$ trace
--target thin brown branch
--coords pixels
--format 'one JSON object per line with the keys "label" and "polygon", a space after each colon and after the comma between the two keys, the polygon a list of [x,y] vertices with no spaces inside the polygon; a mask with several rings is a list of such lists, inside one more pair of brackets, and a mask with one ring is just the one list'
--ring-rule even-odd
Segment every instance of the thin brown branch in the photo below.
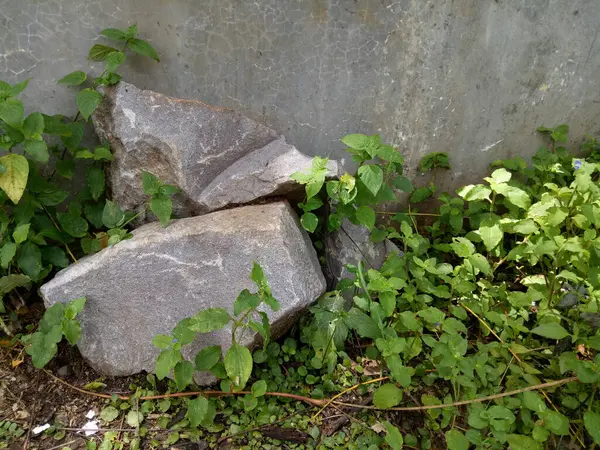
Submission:
{"label": "thin brown branch", "polygon": [[[212,390],[205,391],[183,392],[138,397],[139,400],[152,400],[170,398],[197,396],[215,397],[253,394],[249,391],[243,391],[231,392]],[[62,384],[72,389],[84,394],[101,398],[110,399],[114,396],[121,400],[130,400],[132,396],[99,393],[79,388],[67,382],[56,376],[47,370],[43,370],[52,378]],[[308,403],[314,406],[322,406],[326,404],[327,400],[315,399],[294,394],[279,392],[266,392],[264,396],[271,396],[284,397]]]}
{"label": "thin brown branch", "polygon": [[579,381],[577,377],[573,376],[568,378],[562,379],[518,389],[494,395],[456,402],[448,404],[407,407],[380,408],[373,406],[364,406],[336,401],[332,402],[337,405],[349,407],[376,410],[403,411],[421,411],[435,409],[440,409],[466,405],[474,403],[478,403],[515,395],[528,391],[539,390],[562,385],[571,382]]}

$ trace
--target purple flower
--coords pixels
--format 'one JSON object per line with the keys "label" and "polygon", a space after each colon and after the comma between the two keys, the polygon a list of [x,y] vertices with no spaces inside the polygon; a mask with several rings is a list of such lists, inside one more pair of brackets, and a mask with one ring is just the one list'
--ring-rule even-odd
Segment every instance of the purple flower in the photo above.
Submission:
{"label": "purple flower", "polygon": [[178,341],[178,339],[177,338],[173,338],[172,343],[177,343]]}
{"label": "purple flower", "polygon": [[573,165],[575,170],[579,170],[582,166],[583,165],[583,161],[579,159],[575,159],[573,163]]}

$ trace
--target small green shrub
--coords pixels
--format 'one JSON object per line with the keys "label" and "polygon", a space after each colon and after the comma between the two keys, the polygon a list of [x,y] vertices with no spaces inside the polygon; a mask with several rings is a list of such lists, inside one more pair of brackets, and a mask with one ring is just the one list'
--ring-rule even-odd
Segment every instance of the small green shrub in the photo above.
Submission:
{"label": "small green shrub", "polygon": [[[484,404],[475,402],[462,409],[452,407],[428,411],[428,429],[446,431],[447,448],[530,448],[555,447],[559,440],[568,438],[581,444],[591,438],[598,444],[599,407],[593,403],[600,367],[598,323],[600,292],[600,199],[598,147],[592,139],[583,145],[588,157],[577,158],[559,144],[566,141],[567,127],[563,126],[539,129],[550,136],[551,149],[541,148],[533,158],[531,167],[521,158],[494,162],[495,169],[483,184],[465,186],[457,191],[458,197],[443,194],[435,222],[419,231],[413,213],[399,213],[390,218],[383,234],[374,229],[374,214],[364,221],[358,194],[347,196],[341,210],[373,230],[372,239],[391,238],[402,248],[403,254],[390,254],[380,270],[349,267],[356,276],[321,298],[312,310],[313,318],[303,331],[303,340],[312,346],[315,355],[313,365],[333,372],[352,332],[371,344],[365,353],[385,364],[390,380],[374,391],[374,406],[386,409],[403,403],[405,391],[423,392],[420,399],[423,405],[441,404],[481,397],[574,375],[580,379],[544,396],[534,391]],[[348,145],[361,148],[360,159],[373,158],[377,140],[355,134],[342,140]],[[435,154],[424,157],[420,169],[449,168],[447,155]],[[369,179],[360,181],[368,188],[383,187],[384,169],[369,169]],[[340,290],[355,288],[353,306],[346,311]],[[339,189],[326,189],[338,215]],[[317,188],[308,193],[308,199],[319,195]],[[410,187],[404,179],[395,186]]]}
{"label": "small green shrub", "polygon": [[[238,341],[248,329],[262,336],[265,350],[270,339],[270,325],[266,312],[257,310],[262,304],[266,305],[274,311],[278,310],[280,306],[277,300],[272,296],[271,289],[260,265],[255,262],[249,278],[257,285],[257,293],[252,293],[246,289],[240,293],[234,304],[233,316],[224,308],[210,308],[202,310],[192,317],[181,320],[174,329],[172,335],[156,335],[153,340],[153,345],[162,350],[156,361],[156,375],[158,379],[163,379],[172,373],[178,390],[183,390],[191,383],[196,370],[200,372],[210,371],[214,376],[221,380],[221,389],[226,392],[243,390],[252,373],[253,365],[253,358],[250,350]],[[221,346],[207,346],[195,356],[195,365],[184,359],[181,353],[181,347],[194,341],[197,333],[209,333],[223,328],[227,325],[231,325],[231,345],[223,356]],[[210,401],[201,395],[194,400],[189,401],[187,415],[191,425],[196,428],[199,424],[206,425],[212,421]],[[246,396],[249,403],[266,393],[266,382],[258,381],[252,387],[252,393]]]}
{"label": "small green shrub", "polygon": [[[122,78],[115,71],[125,61],[127,50],[159,60],[156,52],[148,43],[137,37],[137,28],[134,24],[126,30],[108,29],[101,31],[102,35],[122,44],[122,50],[96,43],[89,51],[89,60],[105,62],[105,71],[90,83],[85,72],[75,71],[62,78],[58,84],[82,87],[76,96],[77,114],[73,119],[60,115],[49,116],[40,112],[33,112],[25,118],[23,104],[17,96],[28,86],[29,80],[12,85],[0,80],[0,148],[6,152],[0,159],[0,326],[8,335],[12,334],[2,316],[9,318],[11,314],[3,301],[13,289],[41,283],[55,271],[76,262],[80,256],[97,252],[131,236],[126,227],[138,214],[124,211],[106,197],[105,164],[114,158],[107,143],[92,149],[82,147],[85,127],[92,113],[102,101],[102,94],[94,88],[116,84]],[[45,328],[23,339],[36,367],[43,367],[56,352],[56,344],[61,340],[60,321],[54,322],[62,313],[56,304],[47,311],[41,323]],[[149,209],[166,225],[172,213],[171,196],[178,191],[177,187],[162,184],[154,175],[146,172],[142,175],[144,192],[149,195]],[[71,344],[75,344],[79,335],[74,321],[63,322],[63,332]],[[81,181],[76,181],[76,173],[85,173],[85,185],[81,188]]]}

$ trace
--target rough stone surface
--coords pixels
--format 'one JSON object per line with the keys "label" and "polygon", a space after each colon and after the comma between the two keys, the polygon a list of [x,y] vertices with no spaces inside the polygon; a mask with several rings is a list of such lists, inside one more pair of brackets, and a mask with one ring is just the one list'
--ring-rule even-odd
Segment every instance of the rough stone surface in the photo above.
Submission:
{"label": "rough stone surface", "polygon": [[[312,158],[301,153],[293,146],[286,143],[283,137],[241,158],[215,178],[203,191],[198,200],[199,205],[202,211],[210,211],[222,208],[232,204],[244,204],[261,197],[286,194],[293,190],[304,189],[290,178],[291,174],[297,171],[305,172],[311,168]],[[343,174],[343,169],[337,161],[329,160],[328,165],[330,176],[339,176]]]}
{"label": "rough stone surface", "polygon": [[340,229],[328,235],[325,240],[325,251],[327,266],[327,277],[332,289],[343,279],[351,277],[350,272],[344,267],[348,264],[357,265],[360,261],[364,262],[366,269],[379,269],[383,265],[388,253],[395,252],[401,253],[397,246],[389,240],[373,243],[370,238],[370,231],[365,227],[361,225],[354,225],[345,218]]}
{"label": "rough stone surface", "polygon": [[112,198],[124,208],[135,209],[143,205],[147,197],[142,191],[141,174],[143,169],[150,171],[163,182],[176,185],[183,191],[175,198],[174,207],[175,214],[183,217],[199,213],[197,200],[205,188],[222,172],[245,155],[263,147],[278,137],[275,131],[231,110],[213,107],[198,101],[175,99],[152,91],[142,90],[128,83],[121,83],[106,90],[104,102],[94,115],[94,124],[99,137],[110,142],[115,157],[110,169]]}
{"label": "rough stone surface", "polygon": [[[273,336],[278,337],[290,326],[301,311],[325,291],[325,283],[316,254],[307,235],[299,226],[297,217],[286,201],[268,204],[242,207],[174,221],[165,229],[157,223],[148,224],[134,231],[134,237],[86,258],[59,273],[53,280],[42,286],[41,292],[47,306],[81,296],[87,296],[87,304],[80,316],[83,334],[78,345],[82,354],[96,370],[108,375],[126,375],[153,370],[158,351],[151,342],[154,335],[171,331],[178,321],[208,307],[224,307],[232,311],[234,301],[241,290],[253,287],[249,275],[254,260],[261,264],[272,288],[273,295],[282,303],[279,312],[268,311],[272,325]],[[190,359],[205,345],[222,345],[225,349],[230,342],[231,330],[225,329],[202,335],[184,350]],[[199,378],[198,382],[209,382],[213,378],[207,375]],[[243,342],[248,345],[255,338],[249,333]]]}
{"label": "rough stone surface", "polygon": [[[143,38],[148,39],[161,55],[160,64],[134,55],[119,70],[124,79],[145,88],[181,98],[200,99],[208,103],[230,107],[286,136],[291,144],[308,155],[344,156],[339,138],[349,132],[381,133],[383,140],[400,145],[410,167],[415,167],[422,155],[432,151],[449,151],[454,168],[443,177],[437,177],[441,184],[456,186],[477,181],[494,159],[515,155],[530,156],[540,144],[535,127],[569,122],[574,139],[582,139],[585,133],[598,133],[600,78],[600,2],[589,0],[440,0],[434,1],[376,0],[46,0],[42,1],[0,0],[0,78],[12,82],[33,78],[23,97],[27,105],[49,113],[75,114],[74,90],[55,83],[69,71],[88,68],[87,53],[93,42],[107,43],[97,32],[106,27],[125,27],[137,22]],[[99,75],[103,64],[96,64],[91,72]]]}

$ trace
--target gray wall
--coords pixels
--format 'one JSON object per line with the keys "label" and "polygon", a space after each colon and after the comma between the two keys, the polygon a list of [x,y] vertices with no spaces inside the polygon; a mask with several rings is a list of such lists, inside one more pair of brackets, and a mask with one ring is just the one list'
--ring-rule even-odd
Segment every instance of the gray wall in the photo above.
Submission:
{"label": "gray wall", "polygon": [[275,128],[305,153],[341,155],[340,137],[349,132],[379,133],[388,141],[400,146],[409,164],[414,166],[423,154],[432,151],[450,151],[454,167],[445,182],[456,185],[475,180],[486,171],[489,162],[499,157],[531,154],[541,142],[535,133],[536,126],[570,123],[575,140],[599,130],[600,4],[595,0],[161,0],[0,0],[0,78],[10,81],[34,78],[24,97],[27,104],[50,113],[73,113],[74,94],[54,81],[74,69],[89,69],[85,58],[98,33],[103,27],[124,27],[137,22],[143,38],[149,39],[162,56],[160,64],[134,57],[123,71],[124,78],[140,87],[236,109]]}

